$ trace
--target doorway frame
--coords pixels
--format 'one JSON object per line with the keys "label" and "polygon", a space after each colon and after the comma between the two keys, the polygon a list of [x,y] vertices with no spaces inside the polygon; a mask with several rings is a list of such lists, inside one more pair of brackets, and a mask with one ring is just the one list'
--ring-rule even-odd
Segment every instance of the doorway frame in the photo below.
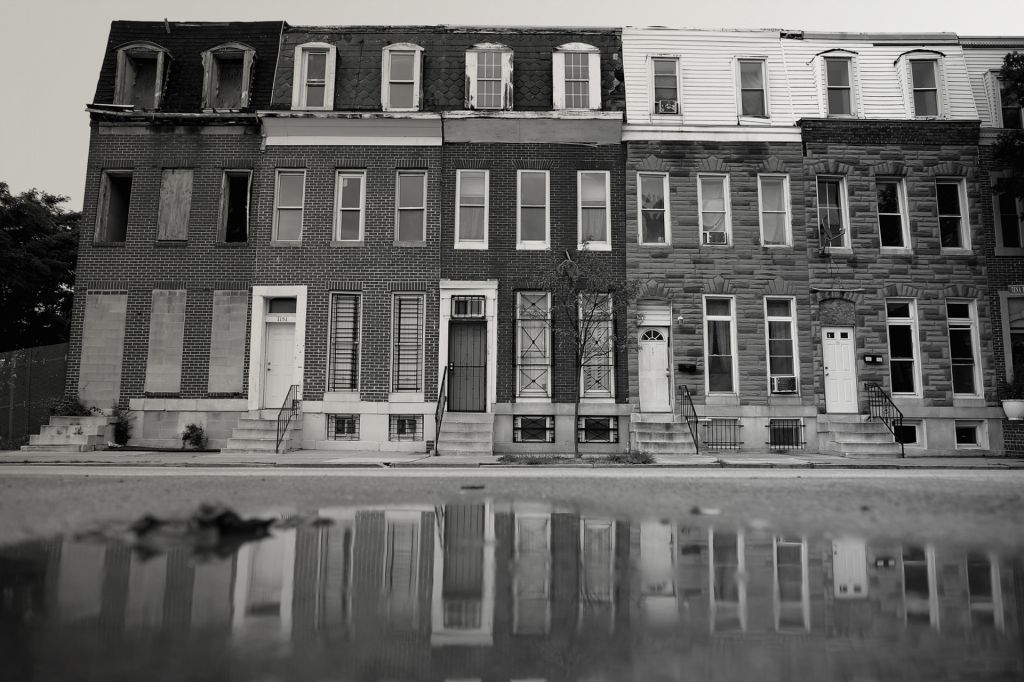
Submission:
{"label": "doorway frame", "polygon": [[247,409],[253,411],[264,409],[276,409],[281,406],[263,406],[264,364],[267,300],[280,297],[294,297],[296,302],[294,346],[294,358],[291,383],[299,385],[298,398],[302,397],[305,339],[307,286],[302,285],[293,286],[252,286],[252,293],[248,382]]}
{"label": "doorway frame", "polygon": [[638,304],[635,315],[637,344],[635,358],[636,400],[642,414],[667,414],[663,412],[645,412],[640,396],[639,378],[640,370],[639,338],[645,328],[665,328],[666,338],[666,356],[668,373],[668,390],[669,408],[667,413],[674,413],[676,408],[675,390],[678,380],[673,370],[674,362],[672,311],[671,303],[658,300],[647,300]]}
{"label": "doorway frame", "polygon": [[[819,342],[821,357],[822,398],[825,404],[826,414],[858,414],[860,410],[860,400],[861,394],[857,364],[856,327],[848,325],[822,325],[820,329]],[[829,409],[827,397],[827,384],[828,378],[825,374],[824,344],[826,329],[837,330],[849,330],[851,334],[851,365],[853,376],[855,398],[853,410],[848,412],[834,412]]]}
{"label": "doorway frame", "polygon": [[439,283],[439,319],[438,342],[438,383],[444,374],[449,355],[449,332],[451,320],[451,300],[453,296],[483,296],[485,300],[484,320],[486,327],[487,351],[486,355],[487,369],[486,373],[485,408],[482,413],[493,413],[496,400],[497,369],[496,352],[498,343],[497,334],[497,310],[498,280],[448,280],[442,279]]}
{"label": "doorway frame", "polygon": [[[673,378],[671,356],[671,327],[652,324],[645,320],[643,324],[637,327],[637,395],[640,412],[646,414],[665,414],[674,412],[673,387]],[[664,337],[667,390],[667,408],[663,410],[649,410],[644,402],[640,379],[642,375],[641,369],[642,347],[641,336],[647,330],[654,330],[663,331]]]}

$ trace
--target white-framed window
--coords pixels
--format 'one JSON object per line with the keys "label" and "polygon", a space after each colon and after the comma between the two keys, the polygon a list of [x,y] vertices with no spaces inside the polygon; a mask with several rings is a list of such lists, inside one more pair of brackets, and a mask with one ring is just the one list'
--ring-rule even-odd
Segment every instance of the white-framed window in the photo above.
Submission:
{"label": "white-framed window", "polygon": [[981,420],[954,420],[954,429],[955,445],[956,449],[983,449],[987,447],[987,435],[985,427],[985,422]]}
{"label": "white-framed window", "polygon": [[301,241],[303,215],[305,170],[290,170],[278,169],[276,176],[275,203],[273,234],[273,241]]}
{"label": "white-framed window", "polygon": [[115,83],[114,104],[123,105],[131,105],[138,110],[159,110],[166,85],[167,72],[171,57],[166,49],[153,43],[145,42],[138,42],[120,47],[117,52],[117,73]]}
{"label": "white-framed window", "polygon": [[488,245],[488,214],[489,170],[457,170],[456,182],[455,249],[486,249]]}
{"label": "white-framed window", "polygon": [[360,242],[364,239],[365,216],[365,186],[366,175],[364,171],[338,170],[336,176],[334,229],[333,240],[347,242]]}
{"label": "white-framed window", "polygon": [[132,171],[108,170],[103,172],[98,202],[97,219],[94,241],[100,243],[113,243],[126,241],[130,205],[133,181]]}
{"label": "white-framed window", "polygon": [[704,341],[706,394],[718,393],[735,394],[737,385],[736,334],[734,296],[704,296],[704,314],[705,328]]}
{"label": "white-framed window", "polygon": [[218,238],[219,242],[247,242],[250,194],[252,170],[233,170],[229,169],[224,171],[222,182],[222,188]]}
{"label": "white-framed window", "polygon": [[768,368],[769,390],[771,394],[799,394],[798,366],[797,353],[796,302],[794,298],[765,297],[764,301],[765,323]]}
{"label": "white-framed window", "polygon": [[553,109],[558,110],[601,110],[601,85],[600,52],[595,46],[581,43],[570,43],[557,47],[552,56],[553,80]]}
{"label": "white-framed window", "polygon": [[819,243],[822,249],[833,248],[850,248],[850,244],[848,208],[846,181],[844,177],[836,176],[816,176],[817,213],[819,232]]}
{"label": "white-framed window", "polygon": [[614,367],[615,359],[613,306],[612,297],[608,294],[580,294],[579,308],[581,331],[584,338],[581,374],[580,396],[586,398],[614,398]]}
{"label": "white-framed window", "polygon": [[426,187],[427,175],[425,171],[398,171],[396,177],[396,242],[420,242],[425,241],[426,214]]}
{"label": "white-framed window", "polygon": [[325,43],[306,43],[295,47],[294,56],[292,100],[292,110],[333,110],[336,58],[336,46]]}
{"label": "white-framed window", "polygon": [[880,243],[880,249],[910,249],[909,224],[907,217],[907,207],[904,181],[899,178],[877,178],[875,183],[876,187],[876,204]]}
{"label": "white-framed window", "polygon": [[611,250],[610,234],[611,228],[610,203],[610,171],[578,171],[577,195],[578,199],[578,249]]}
{"label": "white-framed window", "polygon": [[512,74],[513,68],[513,51],[503,44],[479,44],[466,52],[466,108],[485,110],[511,110],[513,106]]}
{"label": "white-framed window", "polygon": [[157,222],[157,241],[187,241],[188,227],[190,213],[194,170],[187,168],[166,168],[162,171],[159,207]]}
{"label": "white-framed window", "polygon": [[823,58],[826,112],[829,117],[847,117],[856,115],[853,78],[853,61],[851,57],[828,56]]}
{"label": "white-framed window", "polygon": [[1001,317],[1006,363],[1006,379],[1010,380],[1024,373],[1024,296],[1012,296],[1004,292],[1000,292],[1001,306]]}
{"label": "white-framed window", "polygon": [[517,249],[548,249],[550,244],[550,212],[549,208],[550,196],[550,172],[546,170],[517,170]]}
{"label": "white-framed window", "polygon": [[940,60],[936,57],[917,57],[906,59],[906,67],[908,76],[908,90],[912,115],[916,118],[936,118],[943,115],[942,81]]}
{"label": "white-framed window", "polygon": [[789,184],[789,176],[784,174],[758,174],[758,190],[761,242],[762,246],[775,247],[792,246],[791,207]]}
{"label": "white-framed window", "polygon": [[331,293],[328,374],[328,392],[359,390],[360,329],[361,321],[361,295],[357,293]]}
{"label": "white-framed window", "polygon": [[675,57],[657,56],[651,58],[651,70],[652,112],[658,115],[676,115],[681,113],[679,79],[679,59]]}
{"label": "white-framed window", "polygon": [[386,46],[383,51],[382,74],[382,110],[387,111],[415,111],[420,110],[422,61],[423,48],[413,44],[402,43]]}
{"label": "white-framed window", "polygon": [[423,294],[405,293],[395,293],[392,302],[392,392],[421,392],[423,388],[425,301]]}
{"label": "white-framed window", "polygon": [[774,541],[774,566],[775,628],[777,632],[809,632],[811,628],[811,600],[808,561],[807,538],[775,536]]}
{"label": "white-framed window", "polygon": [[1024,248],[1024,203],[1009,193],[993,192],[993,209],[996,237],[996,244],[997,248],[1014,249]]}
{"label": "white-framed window", "polygon": [[918,360],[919,355],[918,326],[915,299],[886,299],[886,317],[889,353],[890,377],[890,386],[893,394],[920,395],[920,370]]}
{"label": "white-framed window", "polygon": [[720,174],[698,174],[698,202],[700,206],[699,219],[702,244],[711,245],[729,245],[731,241],[731,204],[729,186],[729,176]]}
{"label": "white-framed window", "polygon": [[[512,633],[516,635],[537,636],[547,635],[551,629],[552,553],[552,529],[551,514],[545,513],[516,511],[514,515],[514,548],[512,584]],[[514,417],[514,442],[554,442],[554,421],[552,417],[539,416],[533,417]],[[545,427],[546,423],[551,423],[550,432]],[[546,439],[549,432],[552,439]]]}
{"label": "white-framed window", "polygon": [[239,110],[249,106],[255,50],[250,46],[240,43],[227,43],[202,52],[204,72],[202,108],[214,110]]}
{"label": "white-framed window", "polygon": [[981,365],[978,353],[979,347],[978,322],[976,302],[972,300],[946,299],[946,308],[952,377],[953,396],[977,397],[981,395]]}
{"label": "white-framed window", "polygon": [[943,179],[936,179],[936,197],[941,249],[971,249],[970,228],[967,211],[966,182],[961,178],[953,178]]}
{"label": "white-framed window", "polygon": [[639,172],[637,176],[637,203],[638,207],[639,243],[647,245],[666,245],[671,243],[671,226],[669,200],[669,173],[653,173]]}
{"label": "white-framed window", "polygon": [[761,58],[742,58],[737,60],[738,81],[737,86],[738,107],[740,117],[765,118],[769,117],[767,86],[766,59]]}
{"label": "white-framed window", "polygon": [[517,397],[546,398],[550,396],[552,351],[551,346],[551,315],[550,296],[547,292],[521,291],[517,293],[516,345],[517,383]]}
{"label": "white-framed window", "polygon": [[991,71],[989,75],[989,87],[994,99],[992,106],[993,124],[996,127],[1010,129],[1019,129],[1024,128],[1024,104],[1015,97],[1011,92],[1006,81],[999,77],[999,71]]}

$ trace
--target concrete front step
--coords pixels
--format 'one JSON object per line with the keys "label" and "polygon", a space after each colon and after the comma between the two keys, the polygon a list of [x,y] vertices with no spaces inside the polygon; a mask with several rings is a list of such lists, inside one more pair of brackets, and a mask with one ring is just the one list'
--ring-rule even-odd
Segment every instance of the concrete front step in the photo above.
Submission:
{"label": "concrete front step", "polygon": [[489,413],[475,413],[447,412],[444,416],[437,442],[438,454],[489,456],[493,454],[493,429],[494,415]]}
{"label": "concrete front step", "polygon": [[829,432],[832,438],[836,442],[875,443],[884,443],[895,442],[892,434],[887,431],[881,432]]}
{"label": "concrete front step", "polygon": [[692,437],[689,431],[677,431],[655,432],[634,431],[634,441],[639,442],[692,442]]}
{"label": "concrete front step", "polygon": [[488,443],[492,442],[492,437],[490,433],[485,433],[449,432],[442,430],[440,442],[447,443]]}
{"label": "concrete front step", "polygon": [[696,450],[691,439],[686,441],[636,441],[635,447],[640,453],[647,454],[696,454]]}
{"label": "concrete front step", "polygon": [[49,422],[49,426],[67,426],[80,425],[84,427],[88,425],[89,428],[97,428],[106,427],[110,422],[110,418],[106,416],[55,416],[50,417]]}
{"label": "concrete front step", "polygon": [[822,453],[832,453],[846,455],[871,456],[884,456],[888,457],[901,455],[901,449],[899,444],[891,442],[887,443],[866,443],[844,442],[833,442],[827,447],[822,448]]}

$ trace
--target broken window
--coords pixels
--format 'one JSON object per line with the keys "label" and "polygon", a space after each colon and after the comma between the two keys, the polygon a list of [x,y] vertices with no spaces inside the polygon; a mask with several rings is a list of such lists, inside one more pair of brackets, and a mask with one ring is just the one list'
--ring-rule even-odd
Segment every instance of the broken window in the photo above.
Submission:
{"label": "broken window", "polygon": [[251,172],[247,170],[229,170],[224,173],[222,185],[221,221],[219,239],[223,242],[247,242],[247,236]]}
{"label": "broken window", "polygon": [[132,185],[132,173],[127,171],[108,171],[103,174],[99,202],[97,223],[95,237],[95,242],[124,242],[126,237]]}
{"label": "broken window", "polygon": [[163,48],[151,43],[136,43],[119,49],[117,55],[117,76],[115,84],[114,104],[131,105],[136,109],[151,110],[159,110],[166,79],[167,71],[170,58],[169,53]]}
{"label": "broken window", "polygon": [[255,54],[254,48],[238,43],[228,43],[203,52],[202,57],[204,70],[203,109],[237,110],[249,106],[252,71]]}

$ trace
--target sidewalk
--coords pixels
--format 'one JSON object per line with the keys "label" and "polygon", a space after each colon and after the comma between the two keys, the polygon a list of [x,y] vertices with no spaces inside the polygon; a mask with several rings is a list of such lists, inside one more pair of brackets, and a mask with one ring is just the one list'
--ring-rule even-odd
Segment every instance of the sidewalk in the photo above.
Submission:
{"label": "sidewalk", "polygon": [[770,454],[747,454],[709,453],[697,455],[657,455],[655,464],[639,465],[609,463],[602,458],[574,460],[570,457],[540,464],[502,463],[497,456],[462,456],[444,455],[437,457],[421,454],[347,451],[303,450],[283,454],[265,453],[223,454],[218,452],[136,451],[105,450],[89,452],[0,451],[0,473],[3,465],[19,464],[56,465],[66,464],[108,466],[215,467],[288,467],[429,468],[462,467],[512,468],[546,466],[601,468],[631,467],[636,468],[750,468],[823,469],[1024,469],[1024,458],[920,457],[906,458],[872,457],[856,458],[810,453]]}

